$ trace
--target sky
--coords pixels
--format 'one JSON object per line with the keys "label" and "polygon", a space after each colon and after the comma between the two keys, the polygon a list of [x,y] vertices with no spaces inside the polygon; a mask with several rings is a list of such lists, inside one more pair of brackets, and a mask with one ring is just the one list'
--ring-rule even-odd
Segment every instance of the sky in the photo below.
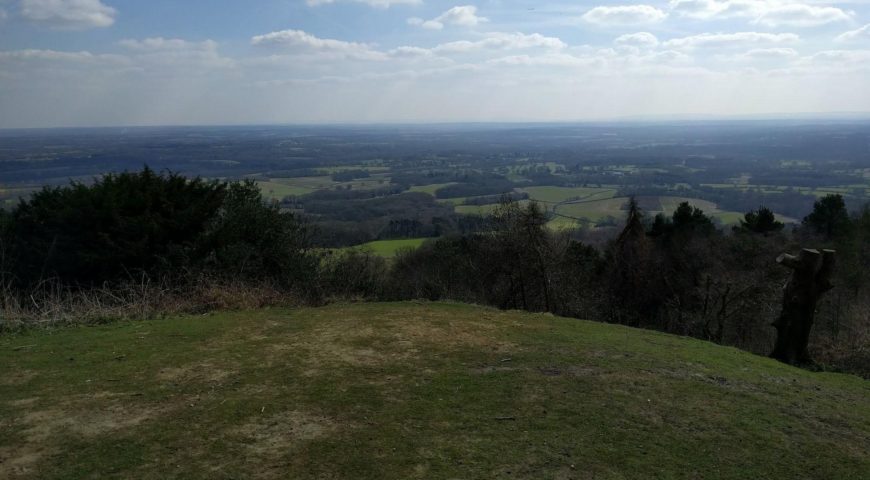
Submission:
{"label": "sky", "polygon": [[291,124],[304,123],[493,122],[573,121],[680,116],[741,116],[870,111],[870,0],[682,0],[594,1],[468,0],[0,0],[0,128],[83,126]]}

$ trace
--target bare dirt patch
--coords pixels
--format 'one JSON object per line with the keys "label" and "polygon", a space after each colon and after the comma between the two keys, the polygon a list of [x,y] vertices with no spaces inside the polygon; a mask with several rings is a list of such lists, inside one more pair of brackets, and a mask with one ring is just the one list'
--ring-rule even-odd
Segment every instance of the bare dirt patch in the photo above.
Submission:
{"label": "bare dirt patch", "polygon": [[[106,392],[90,395],[78,395],[55,408],[31,411],[17,417],[11,421],[20,429],[22,439],[13,447],[0,448],[0,478],[19,478],[36,474],[39,463],[47,457],[59,452],[63,446],[55,443],[66,435],[72,435],[86,438],[109,434],[121,430],[135,427],[159,415],[161,410],[157,408],[125,403],[119,400],[122,395]],[[93,406],[94,399],[108,402],[98,407]],[[33,403],[28,400],[20,405],[25,408]]]}
{"label": "bare dirt patch", "polygon": [[306,374],[316,374],[325,367],[346,366],[364,366],[373,367],[401,363],[420,356],[422,350],[433,348],[446,351],[467,348],[506,354],[517,349],[515,344],[500,339],[498,325],[490,322],[471,322],[467,320],[435,319],[428,317],[411,316],[402,318],[393,317],[373,325],[347,326],[355,323],[344,320],[339,322],[328,321],[305,333],[276,338],[279,342],[271,346],[273,361],[288,354],[299,355],[306,365]]}
{"label": "bare dirt patch", "polygon": [[164,382],[179,383],[185,383],[198,382],[214,384],[221,383],[236,372],[219,368],[209,363],[195,363],[178,367],[165,368],[159,371],[157,375],[158,379]]}
{"label": "bare dirt patch", "polygon": [[16,386],[23,385],[27,383],[31,380],[36,377],[36,372],[31,371],[27,370],[20,370],[5,376],[0,376],[0,385],[7,386]]}
{"label": "bare dirt patch", "polygon": [[249,454],[265,461],[279,461],[295,448],[307,442],[334,434],[343,427],[333,419],[296,410],[257,418],[243,425],[236,427],[229,431],[231,435],[240,438],[242,444]]}

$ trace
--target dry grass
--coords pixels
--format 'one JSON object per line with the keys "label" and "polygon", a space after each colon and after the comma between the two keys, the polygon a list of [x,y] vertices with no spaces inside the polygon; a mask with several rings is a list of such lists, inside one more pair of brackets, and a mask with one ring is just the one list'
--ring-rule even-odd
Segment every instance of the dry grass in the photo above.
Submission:
{"label": "dry grass", "polygon": [[136,282],[85,289],[78,289],[62,285],[56,282],[44,282],[27,293],[8,288],[0,288],[0,333],[30,328],[51,327],[103,323],[114,320],[131,319],[148,319],[171,315],[217,311],[263,308],[269,306],[299,306],[302,302],[299,296],[268,283],[238,282],[201,278],[185,286],[170,286],[169,281],[157,282],[146,279]]}

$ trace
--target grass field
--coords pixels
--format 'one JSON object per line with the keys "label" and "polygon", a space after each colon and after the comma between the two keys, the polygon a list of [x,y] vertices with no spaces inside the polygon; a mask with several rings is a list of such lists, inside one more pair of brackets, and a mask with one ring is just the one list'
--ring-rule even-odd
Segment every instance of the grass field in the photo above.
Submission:
{"label": "grass field", "polygon": [[369,249],[378,255],[387,258],[393,258],[401,249],[415,249],[431,238],[417,238],[413,239],[382,240],[371,242],[358,246],[347,248],[354,249]]}
{"label": "grass field", "polygon": [[291,195],[302,196],[320,190],[336,188],[345,188],[349,187],[354,190],[378,188],[390,184],[390,177],[383,174],[375,174],[367,178],[363,178],[347,182],[335,182],[329,176],[311,177],[277,178],[257,182],[266,198],[279,200]]}
{"label": "grass field", "polygon": [[427,193],[433,196],[435,196],[436,191],[442,188],[447,186],[454,185],[456,182],[446,183],[434,184],[419,186],[414,186],[409,189],[410,192],[418,192]]}
{"label": "grass field", "polygon": [[[743,217],[743,213],[719,210],[715,203],[703,200],[681,197],[660,196],[662,197],[637,197],[645,214],[650,217],[662,213],[671,216],[681,202],[688,202],[692,205],[703,210],[705,214],[717,219],[724,225],[730,225],[738,223]],[[613,217],[619,221],[624,219],[626,212],[623,208],[629,199],[623,197],[564,204],[559,206],[557,212],[568,217],[588,219],[592,223],[598,223],[609,217]],[[571,228],[577,224],[570,218],[558,217],[549,223],[554,228]]]}
{"label": "grass field", "polygon": [[718,184],[701,184],[704,186],[721,189],[757,190],[765,194],[780,194],[790,190],[801,193],[815,196],[819,198],[833,194],[838,194],[848,196],[855,194],[860,197],[867,197],[870,193],[870,185],[860,184],[818,187],[814,188],[808,187],[795,187],[771,185],[753,185],[741,183],[720,183]]}
{"label": "grass field", "polygon": [[870,470],[870,383],[853,376],[806,372],[739,351],[691,339],[603,324],[455,304],[401,303],[337,305],[316,309],[272,309],[73,328],[0,337],[0,479],[130,478],[145,479],[315,478],[364,479],[558,479],[863,479]]}
{"label": "grass field", "polygon": [[579,198],[602,199],[612,198],[616,193],[616,189],[584,187],[567,187],[545,186],[535,186],[533,187],[525,187],[519,190],[528,193],[531,199],[541,202],[552,203],[560,203],[572,199]]}
{"label": "grass field", "polygon": [[314,190],[308,188],[297,186],[288,185],[280,183],[268,181],[258,181],[257,183],[264,197],[274,200],[280,200],[288,196],[301,196],[313,192]]}
{"label": "grass field", "polygon": [[[456,205],[454,208],[455,213],[486,216],[492,214],[499,205],[500,204],[487,204],[483,205]],[[519,205],[524,206],[528,204],[530,200],[520,200],[516,202]]]}

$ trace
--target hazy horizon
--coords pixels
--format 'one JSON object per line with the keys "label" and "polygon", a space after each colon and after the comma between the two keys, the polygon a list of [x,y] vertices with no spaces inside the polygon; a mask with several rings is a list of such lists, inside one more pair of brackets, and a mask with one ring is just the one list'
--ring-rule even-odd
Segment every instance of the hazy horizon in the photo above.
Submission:
{"label": "hazy horizon", "polygon": [[561,1],[321,0],[211,1],[53,0],[0,0],[0,128],[179,126],[597,122],[603,121],[719,119],[870,118],[870,0],[779,0]]}

